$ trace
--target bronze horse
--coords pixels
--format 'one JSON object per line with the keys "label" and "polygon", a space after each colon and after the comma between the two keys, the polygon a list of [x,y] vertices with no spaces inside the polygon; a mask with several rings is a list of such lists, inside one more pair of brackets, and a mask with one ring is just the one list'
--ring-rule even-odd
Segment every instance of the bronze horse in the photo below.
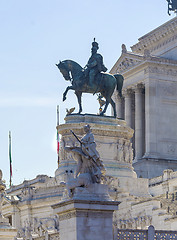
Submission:
{"label": "bronze horse", "polygon": [[93,93],[91,94],[100,93],[106,99],[106,103],[104,108],[100,115],[104,115],[107,109],[109,103],[111,104],[113,109],[114,115],[115,118],[116,116],[116,110],[115,103],[111,98],[115,88],[117,85],[117,90],[120,96],[122,96],[122,91],[123,81],[124,79],[122,75],[118,74],[112,75],[108,73],[99,73],[96,77],[94,85],[92,87],[89,83],[88,76],[86,77],[84,73],[84,69],[77,63],[71,60],[64,60],[66,61],[61,61],[57,64],[56,65],[62,74],[65,79],[65,80],[70,81],[72,85],[67,87],[64,93],[63,94],[63,101],[67,100],[66,99],[67,92],[70,90],[74,90],[78,100],[79,106],[79,110],[78,114],[82,113],[82,108],[81,99],[82,93]]}

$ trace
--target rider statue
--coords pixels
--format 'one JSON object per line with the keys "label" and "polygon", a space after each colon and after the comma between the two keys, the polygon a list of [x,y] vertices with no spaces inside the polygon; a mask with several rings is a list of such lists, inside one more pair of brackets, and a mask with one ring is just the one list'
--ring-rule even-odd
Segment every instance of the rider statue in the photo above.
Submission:
{"label": "rider statue", "polygon": [[176,14],[177,10],[177,0],[167,0],[168,4],[168,13],[170,16],[170,11],[175,11]]}
{"label": "rider statue", "polygon": [[86,77],[88,74],[89,78],[89,84],[92,88],[93,87],[96,75],[101,72],[106,72],[107,70],[103,63],[103,58],[101,54],[97,53],[97,51],[99,48],[98,44],[95,40],[95,37],[94,40],[92,43],[91,53],[92,53],[91,57],[89,59],[84,72]]}

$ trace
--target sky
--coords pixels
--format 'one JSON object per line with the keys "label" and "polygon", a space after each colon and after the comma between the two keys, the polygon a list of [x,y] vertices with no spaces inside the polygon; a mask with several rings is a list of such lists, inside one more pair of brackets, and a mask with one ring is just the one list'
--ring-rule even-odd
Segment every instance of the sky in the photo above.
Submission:
{"label": "sky", "polygon": [[[128,50],[137,42],[139,38],[160,25],[173,18],[174,14],[170,16],[167,13],[167,2],[164,0],[150,0],[146,1],[138,0],[131,1],[111,0],[41,0],[12,0],[4,1],[0,0],[0,97],[0,168],[3,172],[3,178],[6,182],[7,188],[9,184],[8,131],[12,132],[12,156],[13,176],[12,183],[16,185],[21,183],[25,180],[33,179],[40,174],[45,174],[50,176],[54,176],[57,165],[56,142],[56,106],[60,104],[60,124],[64,123],[64,118],[66,114],[66,108],[76,107],[76,112],[79,108],[73,91],[68,92],[68,97],[66,101],[62,103],[62,95],[69,83],[65,81],[61,74],[55,65],[60,60],[70,59],[78,62],[81,66],[85,66],[90,56],[91,44],[94,37],[99,44],[99,52],[104,58],[104,64],[110,70],[121,55],[121,44],[126,44]],[[83,113],[90,113],[97,114],[99,106],[96,97],[90,94],[83,94]]]}

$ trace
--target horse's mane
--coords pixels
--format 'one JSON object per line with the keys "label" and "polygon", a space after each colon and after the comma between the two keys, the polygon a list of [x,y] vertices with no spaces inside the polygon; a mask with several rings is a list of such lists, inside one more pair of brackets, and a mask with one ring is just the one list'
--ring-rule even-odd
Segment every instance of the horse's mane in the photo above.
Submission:
{"label": "horse's mane", "polygon": [[69,65],[73,65],[74,68],[80,70],[80,72],[83,68],[76,62],[72,60],[66,60],[62,61],[62,63],[66,63],[67,65],[71,64]]}

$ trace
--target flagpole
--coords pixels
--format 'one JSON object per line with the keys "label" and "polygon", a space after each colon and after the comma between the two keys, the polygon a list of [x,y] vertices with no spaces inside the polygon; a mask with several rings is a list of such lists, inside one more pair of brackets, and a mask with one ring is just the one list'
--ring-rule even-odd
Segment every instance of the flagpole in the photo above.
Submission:
{"label": "flagpole", "polygon": [[11,131],[9,131],[9,157],[10,171],[10,188],[12,185],[12,163],[11,150]]}
{"label": "flagpole", "polygon": [[57,105],[57,127],[60,123],[59,114],[59,109],[60,111],[59,106],[60,105]]}
{"label": "flagpole", "polygon": [[59,116],[60,112],[59,105],[57,105],[57,150],[58,160],[57,158],[58,167],[59,169],[59,145],[60,143],[59,144],[60,139],[59,138],[58,127],[60,123],[60,114]]}

